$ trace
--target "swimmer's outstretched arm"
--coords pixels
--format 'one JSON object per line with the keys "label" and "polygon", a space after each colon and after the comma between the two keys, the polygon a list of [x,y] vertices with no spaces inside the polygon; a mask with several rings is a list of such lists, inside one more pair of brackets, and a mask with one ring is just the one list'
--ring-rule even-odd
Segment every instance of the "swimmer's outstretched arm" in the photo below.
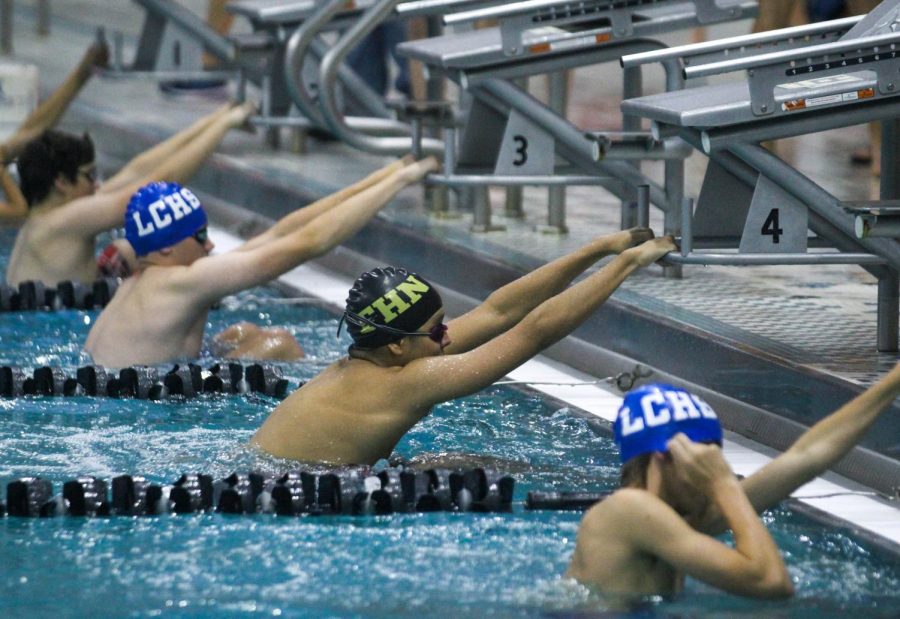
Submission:
{"label": "swimmer's outstretched arm", "polygon": [[239,247],[236,251],[248,251],[287,235],[306,225],[315,218],[325,214],[344,201],[383,180],[389,176],[415,161],[411,158],[405,158],[394,161],[354,184],[318,200],[284,217],[266,231],[252,238]]}
{"label": "swimmer's outstretched arm", "polygon": [[182,290],[198,307],[206,307],[226,295],[268,282],[307,260],[323,255],[357,232],[367,223],[403,188],[418,181],[428,173],[439,168],[436,159],[429,158],[401,168],[380,181],[337,205],[327,214],[316,218],[308,224],[287,235],[248,251],[234,251],[219,255],[202,258],[189,267],[172,276],[172,286]]}
{"label": "swimmer's outstretched arm", "polygon": [[[656,261],[676,248],[670,236],[644,242],[638,246],[627,249],[602,268],[581,281],[543,302],[509,330],[468,352],[417,359],[403,367],[394,377],[401,383],[396,386],[396,393],[410,399],[409,406],[403,408],[426,414],[431,406],[458,397],[468,395],[488,386],[563,337],[579,326],[598,307],[604,302],[631,273]],[[452,328],[448,333],[452,340],[454,336]]]}
{"label": "swimmer's outstretched arm", "polygon": [[93,238],[96,234],[122,225],[126,207],[133,193],[145,183],[162,180],[183,183],[195,173],[217,146],[229,129],[242,125],[254,108],[246,105],[233,108],[224,114],[218,115],[204,131],[164,161],[149,174],[114,191],[97,194],[72,201],[63,209],[56,209],[49,224],[71,234],[79,234],[87,238]]}
{"label": "swimmer's outstretched arm", "polygon": [[601,259],[612,254],[618,254],[653,237],[653,232],[645,228],[636,228],[600,237],[571,253],[556,259],[495,291],[478,307],[449,323],[452,342],[445,350],[453,355],[476,347],[509,329],[541,303],[565,289],[573,280]]}
{"label": "swimmer's outstretched arm", "polygon": [[[742,481],[743,488],[756,511],[760,512],[772,507],[789,496],[798,488],[821,474],[850,451],[861,439],[869,428],[900,394],[900,365],[896,365],[887,375],[864,392],[807,430],[788,450]],[[704,517],[703,530],[717,533],[725,528],[717,512],[713,512]]]}
{"label": "swimmer's outstretched arm", "polygon": [[82,88],[91,77],[93,67],[106,65],[109,51],[104,44],[94,43],[88,48],[77,66],[69,74],[61,85],[46,99],[38,105],[17,130],[3,145],[6,162],[19,156],[26,145],[41,134],[45,130],[55,125]]}
{"label": "swimmer's outstretched arm", "polygon": [[[198,120],[183,130],[136,156],[118,172],[98,189],[98,193],[111,193],[149,177],[153,177],[159,168],[206,132],[210,130],[214,123],[225,116],[232,108],[231,104],[227,104]],[[175,180],[165,178],[159,180]]]}

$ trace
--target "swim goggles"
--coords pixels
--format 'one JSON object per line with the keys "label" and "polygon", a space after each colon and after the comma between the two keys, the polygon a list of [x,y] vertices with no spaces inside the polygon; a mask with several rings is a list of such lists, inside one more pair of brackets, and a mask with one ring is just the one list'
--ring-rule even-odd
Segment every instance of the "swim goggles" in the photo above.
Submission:
{"label": "swim goggles", "polygon": [[363,328],[367,326],[386,333],[397,336],[399,338],[409,336],[425,336],[435,343],[440,344],[448,330],[448,326],[442,322],[435,325],[427,331],[418,331],[408,332],[385,325],[377,323],[348,310],[344,312],[339,323],[337,333],[339,337],[345,319],[347,323]]}

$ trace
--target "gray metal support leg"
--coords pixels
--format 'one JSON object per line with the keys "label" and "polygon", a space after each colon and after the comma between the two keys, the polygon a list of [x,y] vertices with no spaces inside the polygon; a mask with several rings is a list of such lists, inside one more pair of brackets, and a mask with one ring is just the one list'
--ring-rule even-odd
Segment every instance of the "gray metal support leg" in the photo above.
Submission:
{"label": "gray metal support leg", "polygon": [[[640,97],[643,93],[642,73],[639,67],[623,69],[623,100]],[[634,205],[636,201],[636,195],[630,200],[623,200],[621,207],[621,218],[620,225],[622,230],[637,226],[637,215]],[[622,122],[622,130],[626,132],[634,132],[641,130],[641,118],[625,115]],[[641,164],[636,161],[627,164],[639,169]]]}
{"label": "gray metal support leg", "polygon": [[[892,271],[892,276],[880,278],[878,284],[878,304],[877,351],[882,352],[898,352],[898,334],[900,330],[900,279],[896,271]],[[900,198],[900,155],[896,152],[900,143],[900,121],[894,119],[882,121],[882,168],[880,194],[881,200],[890,200]]]}
{"label": "gray metal support leg", "polygon": [[[566,224],[566,186],[550,186],[548,190],[548,216],[546,225],[538,228],[542,233],[559,234],[564,234],[568,232]],[[549,95],[548,106],[562,117],[566,117],[566,111],[568,100],[568,72],[560,71],[549,74]]]}
{"label": "gray metal support leg", "polygon": [[13,0],[0,0],[0,52],[4,55],[11,55],[13,52]]}
{"label": "gray metal support leg", "polygon": [[473,204],[474,217],[471,232],[483,232],[500,231],[505,230],[505,226],[493,225],[491,221],[491,207],[489,191],[489,187],[485,186],[477,186],[472,188],[471,197]]}
{"label": "gray metal support leg", "polygon": [[50,4],[49,0],[37,0],[37,14],[36,31],[39,36],[48,36],[50,32]]}
{"label": "gray metal support leg", "polygon": [[516,219],[524,219],[523,200],[523,186],[509,186],[506,188],[505,217]]}
{"label": "gray metal support leg", "polygon": [[[674,205],[684,203],[684,188],[685,180],[684,161],[664,161],[664,173],[665,177],[664,186],[670,204]],[[678,236],[682,234],[682,220],[683,212],[676,209],[669,209],[664,212],[664,229],[663,233]],[[681,279],[683,274],[681,265],[668,265],[663,268],[664,277],[672,279]]]}
{"label": "gray metal support leg", "polygon": [[898,315],[900,315],[900,278],[895,272],[889,276],[880,278],[878,282],[877,321],[877,352],[898,352]]}

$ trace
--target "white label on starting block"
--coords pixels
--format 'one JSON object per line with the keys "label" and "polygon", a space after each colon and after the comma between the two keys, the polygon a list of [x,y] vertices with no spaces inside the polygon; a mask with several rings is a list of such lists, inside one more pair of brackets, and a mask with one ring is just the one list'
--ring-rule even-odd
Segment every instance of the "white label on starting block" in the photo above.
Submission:
{"label": "white label on starting block", "polygon": [[856,75],[833,75],[794,82],[790,82],[778,85],[778,89],[787,89],[791,90],[804,89],[810,89],[837,84],[842,84],[846,83],[863,81],[862,78]]}
{"label": "white label on starting block", "polygon": [[4,139],[12,135],[28,115],[36,107],[38,99],[38,70],[36,66],[7,63],[1,63],[0,68],[0,139]]}
{"label": "white label on starting block", "polygon": [[839,93],[834,95],[830,95],[806,99],[806,107],[814,107],[839,103],[843,101],[843,96]]}

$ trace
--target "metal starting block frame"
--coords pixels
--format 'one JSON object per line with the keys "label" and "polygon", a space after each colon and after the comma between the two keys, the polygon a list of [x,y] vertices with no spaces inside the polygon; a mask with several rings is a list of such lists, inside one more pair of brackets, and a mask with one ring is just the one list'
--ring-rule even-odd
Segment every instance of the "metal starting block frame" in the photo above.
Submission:
{"label": "metal starting block frame", "polygon": [[[684,28],[755,16],[758,3],[744,0],[691,2],[684,0],[586,1],[532,0],[454,13],[443,18],[447,26],[466,26],[483,19],[497,19],[499,26],[401,44],[398,51],[457,83],[473,100],[463,100],[466,121],[457,147],[455,132],[445,133],[445,165],[443,175],[430,175],[426,182],[455,187],[476,185],[551,185],[547,231],[565,232],[564,185],[599,184],[622,200],[621,226],[625,228],[636,225],[638,212],[635,207],[639,187],[650,187],[650,201],[664,212],[666,232],[677,233],[684,182],[683,160],[690,153],[679,140],[653,137],[640,129],[640,119],[625,116],[622,133],[588,134],[565,120],[564,70],[618,60],[622,55],[664,48],[663,44],[645,37]],[[518,83],[540,73],[551,75],[551,103],[548,107],[530,96]],[[638,160],[664,160],[666,182],[661,186],[644,176],[636,166]],[[626,70],[623,77],[626,97],[638,97],[643,90],[640,68]],[[475,201],[475,230],[492,230],[489,206],[484,199]],[[673,62],[665,65],[668,91],[683,87],[680,65]],[[557,166],[557,156],[567,162]]]}
{"label": "metal starting block frame", "polygon": [[[892,31],[900,22],[900,0],[887,0],[866,16],[623,57],[623,67],[635,67],[651,62],[680,62],[686,79],[746,71],[746,80],[642,97],[623,102],[623,113],[650,119],[656,137],[677,135],[709,156],[710,161],[695,211],[691,199],[682,204],[682,252],[667,257],[671,264],[764,265],[857,264],[878,278],[878,351],[897,352],[900,307],[900,244],[889,233],[891,223],[875,226],[876,218],[896,216],[900,202],[845,204],[760,145],[762,141],[794,136],[881,120],[883,124],[881,199],[900,199],[900,120],[900,57],[900,34]],[[710,54],[728,54],[728,60],[712,60]],[[829,247],[829,251],[809,251],[810,246]],[[704,246],[708,251],[694,251],[695,244]]]}
{"label": "metal starting block frame", "polygon": [[[291,127],[300,138],[310,126],[322,126],[318,116],[310,116],[308,107],[298,106],[300,113],[291,106],[295,101],[294,91],[301,87],[305,94],[309,89],[304,74],[314,81],[318,71],[318,62],[327,50],[327,44],[317,36],[324,30],[341,30],[347,28],[374,0],[342,1],[339,10],[329,15],[328,20],[317,22],[317,28],[308,44],[298,50],[289,47],[293,34],[307,21],[318,14],[325,3],[321,0],[236,0],[225,6],[227,10],[237,16],[246,18],[253,28],[251,33],[224,37],[212,30],[200,17],[173,0],[134,0],[147,11],[134,64],[126,69],[122,60],[121,36],[117,37],[114,46],[113,76],[149,76],[162,80],[238,79],[238,100],[245,100],[248,81],[260,88],[260,114],[251,119],[252,124],[268,128],[268,141],[274,147],[279,146],[278,127]],[[349,68],[343,68],[339,78],[355,104],[368,105],[367,111],[385,116],[387,112],[377,95]],[[204,48],[220,59],[229,71],[203,71],[202,59]],[[298,140],[298,150],[302,150],[302,140]]]}
{"label": "metal starting block frame", "polygon": [[[133,64],[126,66],[123,55],[123,35],[119,32],[113,33],[111,68],[103,73],[110,77],[136,77],[163,80],[213,80],[233,78],[235,54],[234,46],[211,28],[197,15],[174,0],[133,0],[146,11]],[[203,55],[204,49],[223,62],[227,69],[222,71],[208,71],[203,69]]]}

